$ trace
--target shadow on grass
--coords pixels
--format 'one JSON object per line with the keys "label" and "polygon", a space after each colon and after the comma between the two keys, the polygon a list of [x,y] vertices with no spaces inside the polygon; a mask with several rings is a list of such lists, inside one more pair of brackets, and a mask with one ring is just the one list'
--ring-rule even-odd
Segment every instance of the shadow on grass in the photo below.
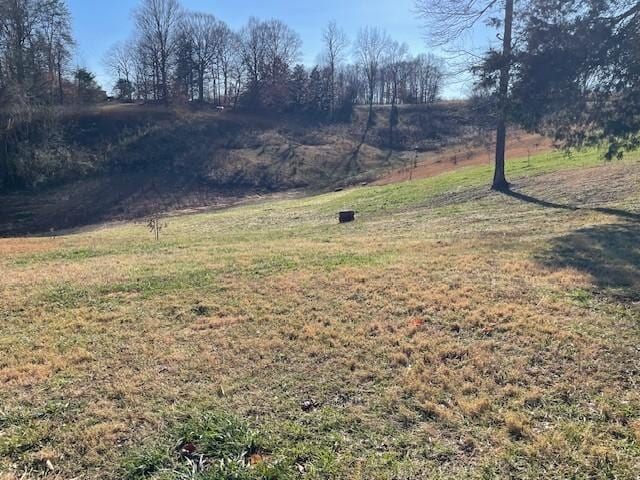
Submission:
{"label": "shadow on grass", "polygon": [[542,263],[552,268],[573,268],[589,274],[599,288],[621,300],[640,301],[640,214],[619,209],[602,207],[583,207],[557,203],[537,198],[515,191],[505,191],[504,194],[518,200],[547,208],[572,211],[586,211],[597,212],[617,217],[627,222],[622,223],[601,225],[580,229],[569,234],[552,240],[549,250],[542,258]]}
{"label": "shadow on grass", "polygon": [[517,200],[548,208],[572,211],[592,211],[619,217],[623,219],[639,221],[640,223],[640,214],[623,210],[611,208],[597,207],[593,208],[562,204],[551,202],[546,200],[540,199],[518,192],[511,190],[500,192]]}
{"label": "shadow on grass", "polygon": [[630,301],[640,301],[640,223],[627,223],[600,225],[577,230],[567,235],[554,239],[551,243],[550,248],[541,259],[543,264],[552,268],[573,268],[588,274],[593,278],[595,284],[605,292],[621,300]]}

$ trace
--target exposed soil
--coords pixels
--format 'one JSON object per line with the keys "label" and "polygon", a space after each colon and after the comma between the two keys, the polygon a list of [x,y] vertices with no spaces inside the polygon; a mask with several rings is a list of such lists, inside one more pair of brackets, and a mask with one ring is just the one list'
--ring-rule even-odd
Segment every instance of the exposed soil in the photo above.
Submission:
{"label": "exposed soil", "polygon": [[[417,160],[417,166],[414,167],[415,157],[412,153],[406,153],[406,166],[384,176],[374,184],[381,185],[401,182],[407,180],[432,177],[441,173],[458,169],[464,167],[493,163],[493,146],[492,141],[483,146],[459,146],[447,148],[439,152],[419,154]],[[507,157],[513,159],[522,158],[552,151],[554,149],[552,141],[541,136],[518,131],[512,134],[507,145]]]}

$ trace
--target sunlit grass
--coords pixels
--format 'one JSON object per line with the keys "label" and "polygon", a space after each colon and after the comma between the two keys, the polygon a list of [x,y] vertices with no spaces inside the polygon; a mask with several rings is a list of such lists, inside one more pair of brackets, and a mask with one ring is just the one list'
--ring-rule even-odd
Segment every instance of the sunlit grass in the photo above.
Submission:
{"label": "sunlit grass", "polygon": [[[490,167],[473,167],[432,178],[382,187],[366,187],[306,198],[273,201],[216,212],[169,218],[158,243],[142,223],[115,224],[62,236],[0,240],[0,472],[7,478],[137,478],[178,479],[196,472],[193,478],[635,478],[640,456],[640,393],[636,387],[639,335],[640,252],[637,246],[640,168],[635,157],[605,165],[597,151],[568,156],[553,154],[509,162],[509,174],[519,192],[549,203],[545,206],[489,192]],[[336,213],[346,207],[358,211],[356,223],[338,226]],[[191,442],[195,450],[182,451]]]}

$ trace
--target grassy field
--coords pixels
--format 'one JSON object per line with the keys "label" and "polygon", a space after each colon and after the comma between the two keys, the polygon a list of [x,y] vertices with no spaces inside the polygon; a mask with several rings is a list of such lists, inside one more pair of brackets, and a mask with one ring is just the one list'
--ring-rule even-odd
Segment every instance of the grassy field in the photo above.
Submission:
{"label": "grassy field", "polygon": [[[640,167],[637,157],[605,165],[596,151],[568,156],[552,154],[509,163],[515,194],[489,193],[490,168],[474,167],[428,179],[380,187],[367,187],[297,200],[274,201],[212,213],[170,218],[157,243],[143,224],[117,224],[63,236],[0,240],[0,479],[251,479],[590,478],[636,479],[640,470]],[[358,222],[337,226],[336,212],[344,207],[358,210]]]}
{"label": "grassy field", "polygon": [[[41,111],[25,123],[13,122],[14,130],[0,131],[0,146],[6,144],[9,176],[0,169],[0,237],[51,233],[111,221],[128,221],[156,213],[200,208],[212,205],[236,205],[254,196],[302,190],[316,194],[376,180],[390,172],[393,177],[387,183],[396,183],[399,170],[416,161],[417,147],[419,167],[412,178],[421,178],[457,168],[462,164],[488,163],[486,146],[492,136],[486,129],[487,119],[464,102],[442,102],[426,106],[403,106],[395,129],[393,150],[389,146],[389,107],[375,108],[376,124],[366,130],[368,111],[365,107],[357,107],[350,122],[327,123],[304,115],[231,111],[222,113],[209,108],[124,104],[64,108],[51,119]],[[512,130],[507,153],[520,149],[518,156],[548,148],[550,142]]]}

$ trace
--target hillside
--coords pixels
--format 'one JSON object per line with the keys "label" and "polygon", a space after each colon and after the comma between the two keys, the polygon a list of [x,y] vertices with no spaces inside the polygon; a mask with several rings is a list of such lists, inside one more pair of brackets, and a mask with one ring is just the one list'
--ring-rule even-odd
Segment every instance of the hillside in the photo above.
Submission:
{"label": "hillside", "polygon": [[[149,105],[110,105],[82,110],[59,111],[55,120],[32,120],[24,126],[16,123],[8,151],[24,188],[0,194],[0,235],[50,232],[112,220],[129,220],[160,212],[208,207],[221,207],[261,196],[293,191],[320,192],[371,181],[414,163],[417,147],[420,161],[455,150],[467,151],[488,138],[483,121],[463,103],[445,103],[431,106],[401,107],[400,122],[394,133],[394,149],[389,149],[388,108],[381,107],[376,110],[376,123],[364,136],[366,112],[358,108],[351,123],[328,124],[302,116],[262,113],[218,112],[209,108],[171,108]],[[451,159],[445,162],[455,168],[460,165]],[[19,131],[28,138],[19,143]],[[56,126],[48,130],[50,121]]]}
{"label": "hillside", "polygon": [[[489,192],[490,166],[476,166],[410,182],[356,188],[303,198],[266,201],[220,211],[170,217],[158,243],[142,224],[123,223],[55,237],[0,239],[0,469],[2,480],[46,478],[160,479],[285,478],[317,479],[516,478],[520,479],[635,478],[640,467],[640,391],[637,387],[640,342],[639,157],[603,165],[599,151],[569,157],[553,154],[511,161],[507,168],[516,185],[510,196]],[[356,223],[338,226],[335,212],[348,207],[358,211]]]}

